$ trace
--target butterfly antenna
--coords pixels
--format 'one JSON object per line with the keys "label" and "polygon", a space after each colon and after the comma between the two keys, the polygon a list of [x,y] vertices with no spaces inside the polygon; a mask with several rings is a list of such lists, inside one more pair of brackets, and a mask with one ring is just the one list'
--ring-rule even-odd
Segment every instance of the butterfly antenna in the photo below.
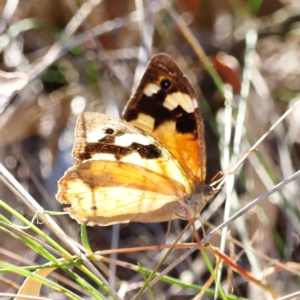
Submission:
{"label": "butterfly antenna", "polygon": [[[217,173],[211,180],[212,184],[211,182],[211,185],[215,184],[215,182],[219,182],[223,177],[224,175],[222,174],[225,174],[221,171],[217,172]],[[218,177],[222,177],[218,179],[217,180]]]}

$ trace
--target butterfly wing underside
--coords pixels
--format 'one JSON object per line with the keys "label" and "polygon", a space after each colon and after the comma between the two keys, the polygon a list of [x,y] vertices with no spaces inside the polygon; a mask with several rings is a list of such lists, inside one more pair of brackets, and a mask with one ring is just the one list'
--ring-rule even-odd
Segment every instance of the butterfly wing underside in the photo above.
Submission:
{"label": "butterfly wing underside", "polygon": [[64,209],[80,223],[91,225],[110,225],[115,223],[136,222],[155,222],[166,221],[182,215],[182,208],[179,201],[193,191],[193,184],[178,162],[165,147],[147,133],[125,122],[100,113],[85,113],[78,118],[76,126],[76,139],[72,155],[77,159],[74,166],[68,170],[59,182],[59,189],[57,197],[61,203],[71,205]]}
{"label": "butterfly wing underside", "polygon": [[135,93],[130,99],[123,112],[124,119],[135,126],[146,131],[161,142],[177,159],[189,177],[196,183],[204,184],[206,175],[206,153],[204,137],[204,129],[202,117],[199,109],[196,95],[192,87],[185,76],[173,60],[172,58],[165,54],[158,54],[152,58],[140,83]]}

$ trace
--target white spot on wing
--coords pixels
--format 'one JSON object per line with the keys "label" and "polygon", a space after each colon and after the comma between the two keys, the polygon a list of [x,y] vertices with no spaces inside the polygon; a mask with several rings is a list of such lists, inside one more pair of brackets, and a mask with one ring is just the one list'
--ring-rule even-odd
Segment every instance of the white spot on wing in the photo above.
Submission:
{"label": "white spot on wing", "polygon": [[162,105],[170,110],[171,110],[175,109],[179,104],[187,113],[193,113],[196,106],[194,106],[194,99],[192,100],[188,94],[186,94],[179,92],[175,92],[177,93],[173,93],[167,96]]}
{"label": "white spot on wing", "polygon": [[89,143],[94,143],[103,138],[106,136],[107,136],[107,134],[99,130],[100,131],[91,131],[86,133],[86,142]]}
{"label": "white spot on wing", "polygon": [[[119,136],[115,136],[115,145],[126,147],[131,145],[133,142],[138,143],[144,145],[148,145],[154,142],[153,141],[152,139],[142,134],[138,133],[134,134],[135,133],[124,133],[123,135]],[[94,143],[107,136],[109,135],[104,133],[100,132],[89,132],[86,137],[86,142],[89,143]]]}
{"label": "white spot on wing", "polygon": [[144,145],[148,145],[152,143],[153,142],[149,140],[149,138],[141,134],[125,134],[121,136],[117,136],[115,140],[115,145],[123,146],[124,147],[129,146],[133,143],[138,143]]}
{"label": "white spot on wing", "polygon": [[161,89],[160,86],[159,86],[155,84],[151,83],[149,84],[148,84],[144,90],[145,91],[143,91],[146,96],[150,97],[154,94],[155,94]]}
{"label": "white spot on wing", "polygon": [[93,153],[92,158],[90,159],[95,160],[104,160],[115,161],[116,159],[114,155],[113,154],[103,153]]}

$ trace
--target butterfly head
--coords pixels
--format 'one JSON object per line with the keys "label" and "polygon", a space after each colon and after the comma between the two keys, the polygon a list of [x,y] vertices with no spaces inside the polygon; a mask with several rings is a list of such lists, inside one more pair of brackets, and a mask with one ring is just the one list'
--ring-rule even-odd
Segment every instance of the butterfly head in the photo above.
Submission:
{"label": "butterfly head", "polygon": [[197,213],[201,212],[204,207],[209,203],[219,190],[209,185],[207,185],[197,184],[195,188],[195,193],[186,197],[185,201],[188,206]]}

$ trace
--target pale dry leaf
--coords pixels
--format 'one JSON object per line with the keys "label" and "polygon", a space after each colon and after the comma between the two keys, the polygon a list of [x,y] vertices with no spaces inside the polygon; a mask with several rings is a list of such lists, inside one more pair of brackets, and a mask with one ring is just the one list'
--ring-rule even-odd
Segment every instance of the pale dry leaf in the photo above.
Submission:
{"label": "pale dry leaf", "polygon": [[[16,297],[15,296],[14,300],[24,300],[28,299],[29,296],[38,297],[40,296],[40,291],[43,283],[39,282],[33,278],[29,277],[27,278],[26,278],[19,290],[17,295],[20,295]],[[48,268],[46,269],[41,269],[34,272],[33,274],[38,275],[45,278],[57,268]],[[24,295],[28,296],[26,298],[22,297]]]}
{"label": "pale dry leaf", "polygon": [[1,70],[0,71],[0,96],[3,97],[9,97],[15,92],[22,89],[24,87],[28,84],[30,78],[28,74],[21,72],[5,72]]}

